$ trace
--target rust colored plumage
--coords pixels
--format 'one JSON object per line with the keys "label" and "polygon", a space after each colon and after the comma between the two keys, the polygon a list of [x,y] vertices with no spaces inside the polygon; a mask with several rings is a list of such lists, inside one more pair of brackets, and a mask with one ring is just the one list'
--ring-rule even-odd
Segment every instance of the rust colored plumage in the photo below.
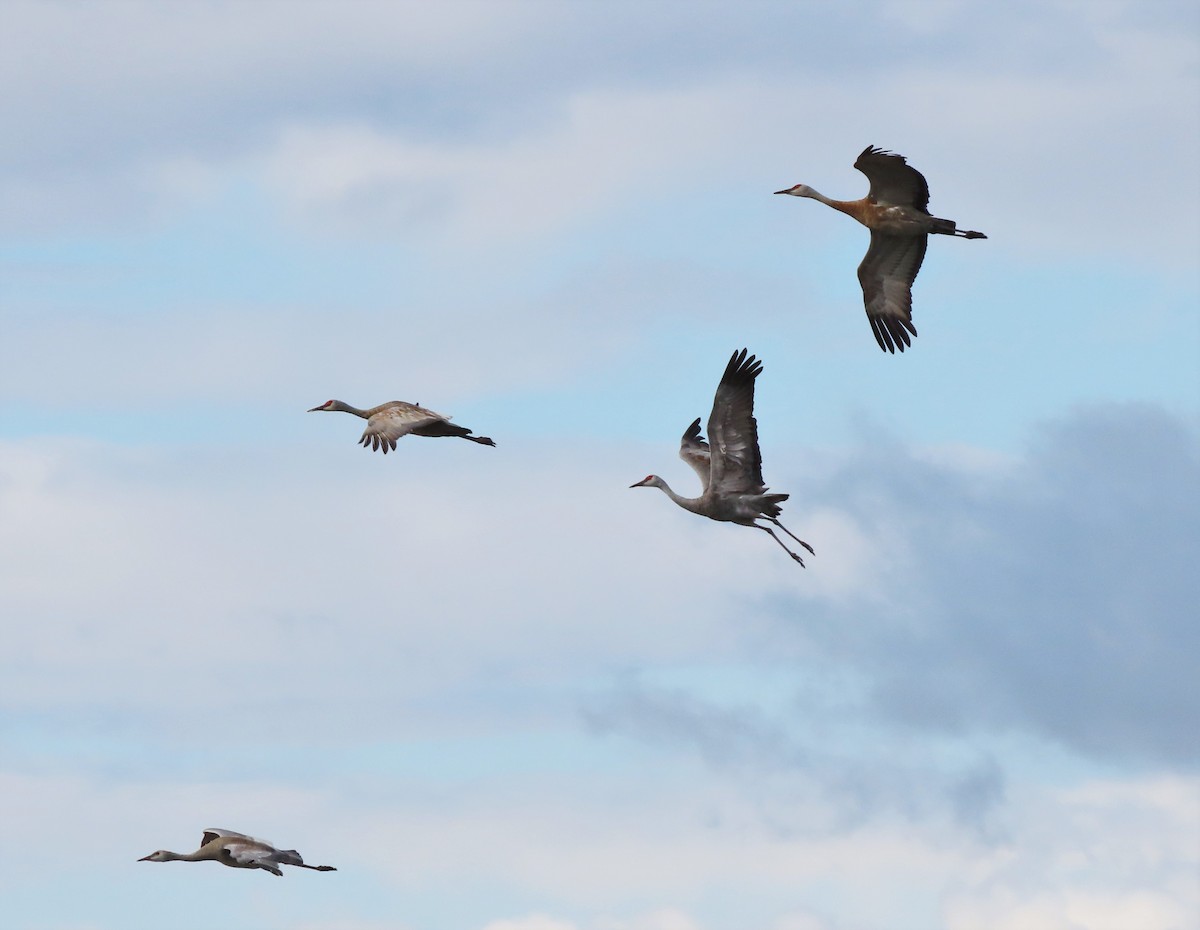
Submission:
{"label": "rust colored plumage", "polygon": [[930,233],[971,239],[987,237],[980,232],[957,229],[955,221],[931,216],[928,211],[929,191],[925,177],[909,165],[904,157],[870,145],[859,156],[854,165],[870,182],[868,196],[856,201],[831,200],[803,183],[775,193],[815,199],[852,217],[871,231],[871,242],[857,273],[864,296],[864,304],[875,337],[881,349],[889,352],[904,351],[917,332],[912,322],[911,287],[922,265]]}

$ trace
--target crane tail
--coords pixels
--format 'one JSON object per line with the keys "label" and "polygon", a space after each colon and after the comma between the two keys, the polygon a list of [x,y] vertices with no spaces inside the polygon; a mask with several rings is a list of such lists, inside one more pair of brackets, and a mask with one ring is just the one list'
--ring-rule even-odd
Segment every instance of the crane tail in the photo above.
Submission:
{"label": "crane tail", "polygon": [[789,494],[784,493],[780,494],[763,494],[756,502],[762,514],[773,521],[778,517],[781,512],[781,504],[789,498]]}
{"label": "crane tail", "polygon": [[959,230],[955,221],[941,218],[932,218],[932,224],[929,233],[962,237],[967,239],[988,238],[985,234],[971,230]]}
{"label": "crane tail", "polygon": [[413,430],[413,434],[428,437],[454,437],[466,439],[476,443],[494,447],[495,443],[490,437],[469,435],[473,432],[468,428],[442,420],[418,427]]}

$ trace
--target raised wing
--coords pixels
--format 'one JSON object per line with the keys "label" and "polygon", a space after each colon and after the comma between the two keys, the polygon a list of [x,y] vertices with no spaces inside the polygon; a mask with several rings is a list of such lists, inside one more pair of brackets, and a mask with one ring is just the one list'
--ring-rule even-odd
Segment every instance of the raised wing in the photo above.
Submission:
{"label": "raised wing", "polygon": [[761,473],[761,458],[753,409],[755,379],[762,370],[762,363],[742,349],[731,357],[717,389],[708,424],[708,433],[711,444],[711,483],[717,494],[760,494],[766,490]]}
{"label": "raised wing", "polygon": [[244,840],[251,842],[260,843],[264,842],[253,837],[230,830],[219,828],[206,828],[199,846],[203,847],[213,840],[219,838],[232,838]]}
{"label": "raised wing", "polygon": [[911,314],[911,288],[923,261],[927,243],[927,236],[905,237],[892,236],[872,230],[869,248],[857,272],[863,292],[865,307],[876,339],[881,349],[889,352],[902,351],[911,344],[910,335],[917,336]]}
{"label": "raised wing", "polygon": [[877,203],[912,206],[923,212],[928,212],[929,192],[927,182],[920,172],[908,165],[904,157],[869,145],[856,160],[854,167],[866,175],[870,182],[869,197]]}
{"label": "raised wing", "polygon": [[700,478],[703,490],[707,491],[710,482],[711,472],[709,445],[701,435],[700,426],[700,418],[696,418],[684,433],[681,441],[680,456],[697,474]]}
{"label": "raised wing", "polygon": [[419,406],[402,402],[392,402],[392,404],[377,412],[368,419],[367,426],[360,440],[360,444],[368,446],[377,451],[381,449],[385,454],[390,450],[394,450],[398,439],[420,427],[449,420],[449,418]]}

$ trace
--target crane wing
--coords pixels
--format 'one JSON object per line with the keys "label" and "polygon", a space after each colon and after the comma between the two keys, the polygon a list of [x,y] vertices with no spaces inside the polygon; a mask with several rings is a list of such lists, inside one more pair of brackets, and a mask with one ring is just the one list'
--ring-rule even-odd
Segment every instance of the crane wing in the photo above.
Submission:
{"label": "crane wing", "polygon": [[203,847],[215,839],[220,838],[230,838],[239,839],[251,842],[260,843],[264,842],[253,837],[230,830],[219,828],[206,828],[199,846]]}
{"label": "crane wing", "polygon": [[241,841],[231,838],[225,845],[229,858],[238,863],[244,865],[258,862],[265,859],[270,859],[272,855],[272,850],[264,847],[257,842]]}
{"label": "crane wing", "polygon": [[701,434],[700,427],[700,418],[696,418],[681,437],[680,456],[697,474],[700,478],[703,490],[707,491],[711,476],[710,447]]}
{"label": "crane wing", "polygon": [[708,423],[708,433],[711,444],[711,484],[719,495],[743,493],[760,494],[766,490],[761,473],[761,456],[753,411],[755,379],[762,370],[762,364],[744,349],[733,353],[717,389]]}
{"label": "crane wing", "polygon": [[302,857],[297,850],[275,850],[268,858],[273,862],[301,867],[306,867]]}
{"label": "crane wing", "polygon": [[224,854],[235,867],[250,868],[262,868],[281,876],[282,873],[277,864],[278,852],[269,846],[265,847],[257,842],[232,840],[224,846]]}
{"label": "crane wing", "polygon": [[854,164],[855,168],[865,174],[870,182],[869,197],[877,203],[912,206],[923,212],[928,212],[929,192],[927,183],[923,175],[909,165],[904,157],[869,145],[860,155]]}
{"label": "crane wing", "polygon": [[359,443],[377,451],[381,449],[385,454],[390,450],[394,450],[398,439],[420,427],[448,420],[449,418],[419,406],[402,402],[392,402],[392,404],[374,414],[369,419]]}
{"label": "crane wing", "polygon": [[911,287],[921,266],[927,245],[927,236],[905,237],[888,235],[872,230],[870,245],[857,273],[863,291],[865,308],[880,349],[894,353],[897,349],[902,352],[911,343],[909,334],[917,335],[911,316]]}

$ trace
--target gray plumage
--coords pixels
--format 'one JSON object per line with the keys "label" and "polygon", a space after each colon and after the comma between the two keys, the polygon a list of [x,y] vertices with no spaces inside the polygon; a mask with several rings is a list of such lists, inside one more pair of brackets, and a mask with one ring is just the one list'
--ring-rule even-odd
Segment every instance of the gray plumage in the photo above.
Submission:
{"label": "gray plumage", "polygon": [[393,401],[364,410],[353,407],[339,400],[330,400],[307,411],[335,411],[351,413],[367,420],[367,425],[359,441],[363,446],[385,453],[395,449],[397,440],[407,434],[429,437],[456,437],[466,439],[476,443],[495,447],[495,442],[491,438],[471,435],[472,430],[450,422],[451,418],[415,404],[399,401]]}
{"label": "gray plumage", "polygon": [[138,860],[159,862],[172,861],[214,861],[229,867],[248,869],[262,869],[282,877],[281,864],[318,871],[336,871],[334,867],[325,865],[315,866],[305,864],[298,851],[277,849],[270,843],[237,832],[219,828],[208,828],[204,831],[199,848],[193,853],[181,854],[165,850],[158,850]]}
{"label": "gray plumage", "polygon": [[782,502],[788,499],[789,494],[769,493],[763,480],[756,420],[753,416],[755,378],[762,372],[762,364],[744,349],[733,353],[719,384],[708,422],[709,444],[701,435],[699,417],[690,424],[681,439],[680,456],[700,477],[703,493],[695,499],[678,496],[660,476],[651,475],[629,487],[657,487],[685,510],[719,521],[757,528],[769,534],[795,561],[804,566],[802,558],[783,543],[770,527],[761,525],[757,520],[765,520],[782,530],[813,555],[812,547],[789,531],[778,520]]}

